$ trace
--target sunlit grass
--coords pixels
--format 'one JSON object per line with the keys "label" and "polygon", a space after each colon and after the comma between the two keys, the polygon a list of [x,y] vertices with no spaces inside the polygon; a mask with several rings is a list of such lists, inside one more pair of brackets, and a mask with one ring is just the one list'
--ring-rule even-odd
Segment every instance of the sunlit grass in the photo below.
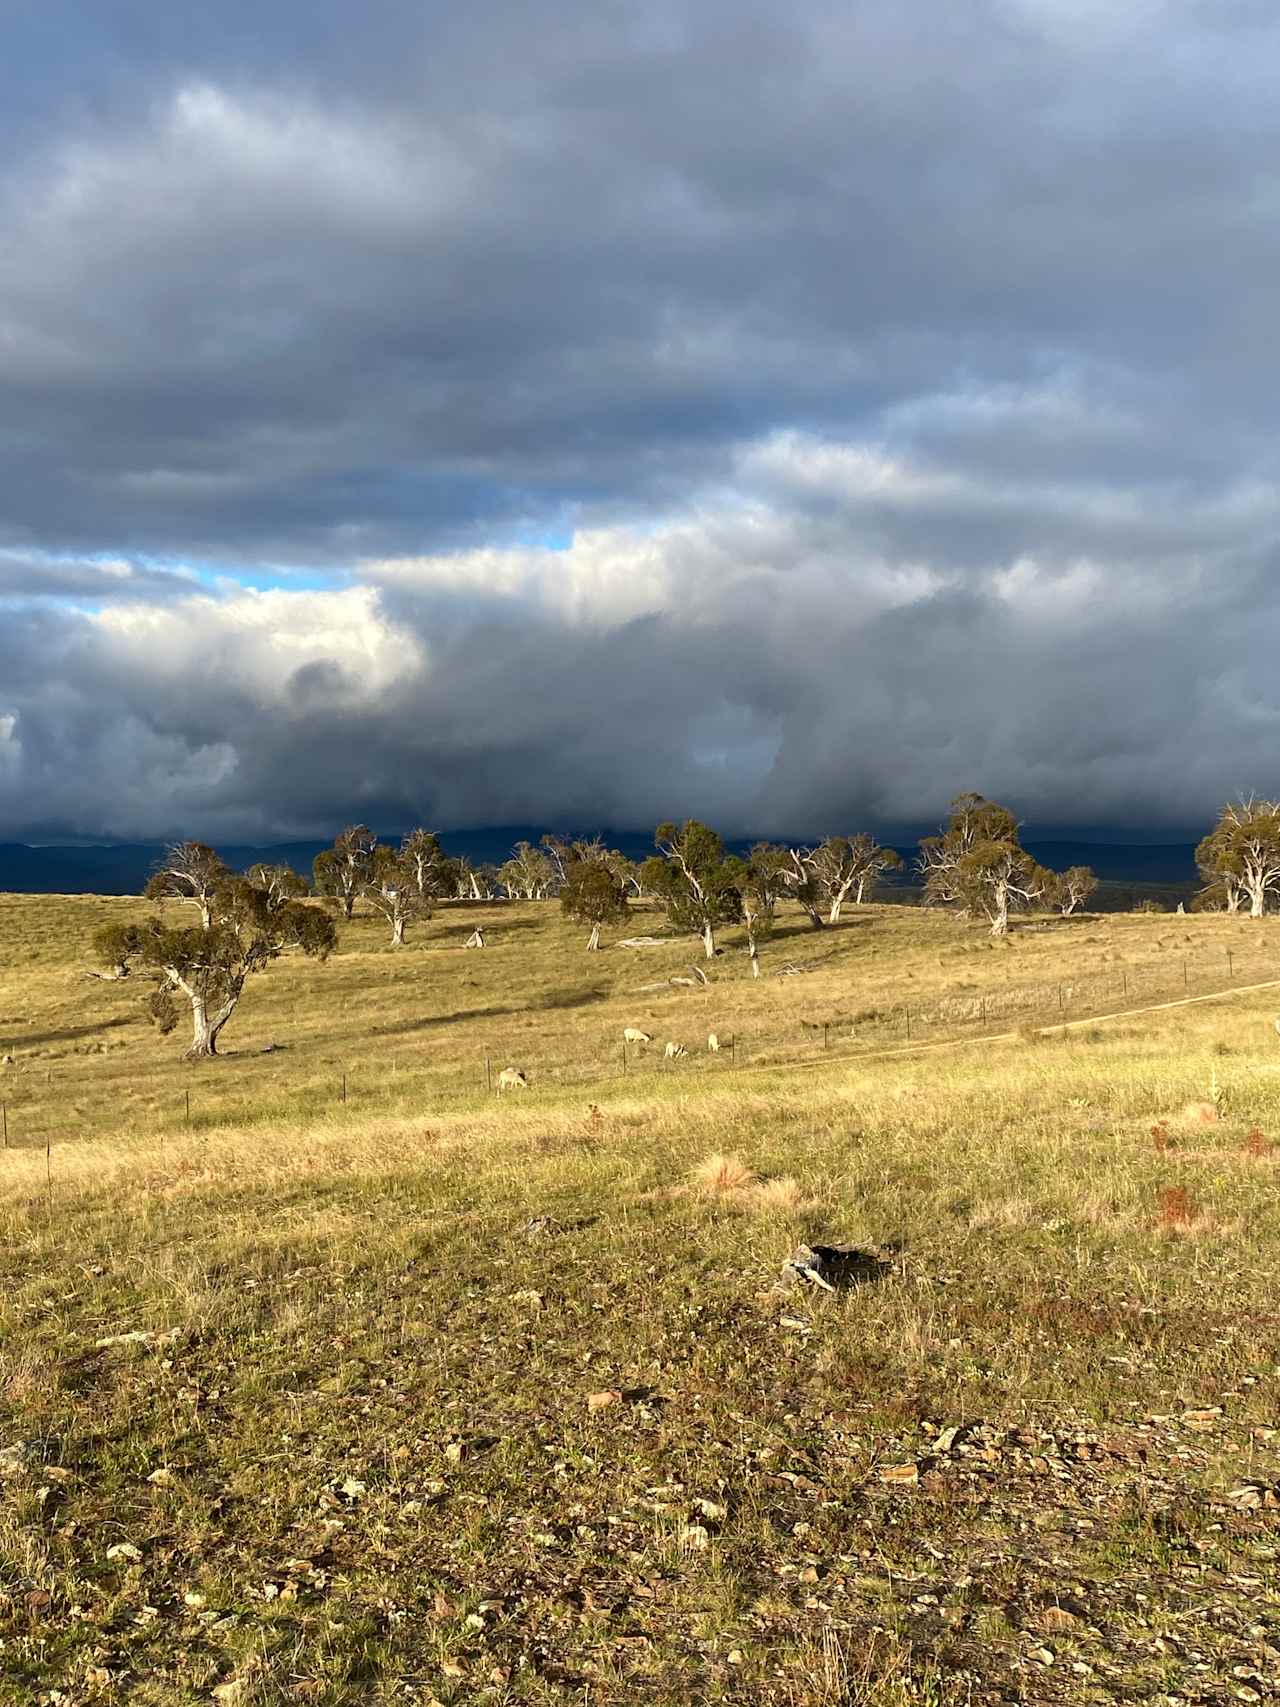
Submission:
{"label": "sunlit grass", "polygon": [[[485,909],[487,950],[462,950],[476,913],[445,910],[396,954],[361,920],[327,966],[286,959],[251,986],[219,1061],[195,1068],[135,1018],[136,993],[79,979],[93,925],[138,904],[76,897],[0,900],[0,1029],[13,1147],[0,1158],[0,1447],[23,1445],[0,1492],[0,1700],[27,1703],[58,1687],[74,1701],[227,1702],[748,1700],[802,1706],[1031,1697],[1049,1676],[1060,1700],[1191,1692],[1203,1663],[1235,1688],[1277,1628],[1270,1507],[1240,1518],[1223,1502],[1241,1479],[1277,1484],[1274,1268],[1280,1241],[1280,1053],[1273,991],[1062,1029],[1053,1024],[1054,987],[1129,972],[1112,1008],[1198,989],[1267,976],[1278,927],[1219,918],[1115,917],[1022,931],[992,947],[977,928],[906,908],[871,908],[820,934],[788,917],[755,982],[732,932],[707,990],[639,991],[692,960],[695,944],[588,955],[553,906]],[[884,1279],[830,1296],[773,1287],[799,1241],[855,1242],[884,1255]],[[932,1019],[915,1054],[895,1016],[983,995],[1041,994],[1000,1040],[931,1049],[982,1024]],[[485,1064],[525,1068],[533,1088],[500,1101],[486,1091]],[[1194,1613],[1202,1662],[1152,1634]],[[1089,1615],[1046,1636],[1040,1611],[1065,1597]],[[934,1450],[940,1429],[980,1425],[966,1458]],[[656,1041],[622,1065],[621,1032],[631,1023]],[[881,1477],[918,1464],[918,1486]],[[694,1052],[663,1065],[668,1037]],[[706,1054],[709,1030],[738,1047]]]}

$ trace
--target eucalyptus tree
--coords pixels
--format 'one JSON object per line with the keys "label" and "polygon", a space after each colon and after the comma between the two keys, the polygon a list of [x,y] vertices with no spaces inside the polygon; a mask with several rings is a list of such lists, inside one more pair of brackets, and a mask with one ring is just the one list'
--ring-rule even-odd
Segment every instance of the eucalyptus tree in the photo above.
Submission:
{"label": "eucalyptus tree", "polygon": [[1047,885],[1045,895],[1047,900],[1064,916],[1070,916],[1091,897],[1098,887],[1098,879],[1091,867],[1075,865],[1060,873],[1054,874],[1052,882]]}
{"label": "eucalyptus tree", "polygon": [[295,899],[274,904],[268,891],[243,878],[228,877],[209,895],[209,925],[170,928],[159,916],[137,924],[109,924],[94,936],[94,955],[114,979],[136,973],[149,989],[144,1005],[149,1018],[166,1034],[177,1026],[182,1002],[189,1007],[193,1039],[185,1054],[189,1060],[217,1056],[220,1035],[235,1011],[248,978],[262,972],[288,948],[323,961],[336,945],[336,927],[326,910]]}
{"label": "eucalyptus tree", "polygon": [[301,899],[309,894],[309,887],[305,880],[286,863],[259,862],[249,867],[245,875],[249,882],[266,893],[270,905],[275,909],[289,901]]}
{"label": "eucalyptus tree", "polygon": [[1264,916],[1269,898],[1280,894],[1280,802],[1252,798],[1225,805],[1214,828],[1196,849],[1196,861],[1207,889],[1221,894],[1226,912],[1237,913],[1247,898],[1251,918]]}
{"label": "eucalyptus tree", "polygon": [[413,920],[429,916],[430,907],[418,888],[416,867],[412,858],[389,846],[379,844],[375,848],[359,892],[361,897],[390,925],[392,946],[404,945],[406,926]]}
{"label": "eucalyptus tree", "polygon": [[852,837],[834,836],[828,838],[810,853],[806,862],[828,906],[828,923],[835,924],[839,919],[843,905],[850,895],[858,906],[869,900],[878,879],[886,872],[902,867],[902,858],[892,849],[879,845],[873,836],[865,832],[859,832]]}
{"label": "eucalyptus tree", "polygon": [[414,888],[422,901],[450,896],[456,891],[459,873],[457,861],[446,854],[436,833],[418,827],[403,837],[398,854],[411,870]]}
{"label": "eucalyptus tree", "polygon": [[592,927],[586,946],[589,952],[598,950],[602,926],[624,922],[629,914],[626,888],[608,862],[602,858],[571,860],[565,867],[566,874],[560,889],[560,903],[564,915]]}
{"label": "eucalyptus tree", "polygon": [[761,841],[753,846],[746,860],[736,862],[741,900],[741,917],[747,934],[747,951],[754,965],[757,958],[758,941],[772,934],[778,901],[792,891],[791,849]]}
{"label": "eucalyptus tree", "polygon": [[743,862],[726,856],[721,836],[700,821],[688,820],[681,827],[670,821],[659,825],[655,833],[656,854],[644,863],[645,884],[664,905],[669,919],[677,928],[701,936],[706,958],[715,956],[714,930],[722,924],[740,922],[742,915]]}
{"label": "eucalyptus tree", "polygon": [[822,891],[813,867],[813,850],[794,845],[786,850],[786,866],[788,893],[801,907],[815,930],[823,929],[824,923],[820,909]]}
{"label": "eucalyptus tree", "polygon": [[921,840],[918,867],[924,879],[925,904],[952,905],[964,913],[986,916],[994,936],[1007,935],[1010,912],[1031,906],[1046,894],[1055,876],[1040,866],[1020,844],[1018,822],[1009,810],[972,792],[954,798],[948,823],[938,836]]}
{"label": "eucalyptus tree", "polygon": [[534,847],[525,839],[516,844],[511,856],[498,870],[498,879],[511,899],[540,900],[547,898],[555,881],[555,867],[546,853]]}
{"label": "eucalyptus tree", "polygon": [[317,856],[313,863],[313,873],[316,892],[331,899],[342,908],[345,918],[351,919],[355,902],[369,878],[378,838],[366,826],[361,824],[346,827],[335,839],[334,845]]}

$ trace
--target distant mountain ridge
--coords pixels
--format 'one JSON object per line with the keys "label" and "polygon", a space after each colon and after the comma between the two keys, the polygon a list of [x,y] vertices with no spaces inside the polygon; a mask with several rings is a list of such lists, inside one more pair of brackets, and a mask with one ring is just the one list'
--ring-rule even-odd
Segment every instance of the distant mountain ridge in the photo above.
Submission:
{"label": "distant mountain ridge", "polygon": [[[161,844],[117,844],[35,847],[20,843],[0,843],[0,893],[89,893],[124,895],[140,893],[163,851]],[[1089,865],[1105,883],[1183,885],[1195,883],[1194,843],[1133,844],[1031,838],[1024,845],[1040,863],[1058,871],[1075,864]],[[519,839],[537,843],[544,831],[536,826],[493,826],[441,834],[448,852],[467,855],[475,864],[501,863]],[[240,871],[259,861],[289,864],[308,877],[315,855],[331,844],[317,840],[255,845],[221,845],[218,851],[232,868]],[[607,842],[636,860],[653,852],[652,836],[639,832],[605,832]],[[915,845],[898,847],[907,867],[904,879],[909,881]],[[731,841],[727,844],[734,852],[745,852],[751,841]],[[383,838],[397,843],[399,832]]]}

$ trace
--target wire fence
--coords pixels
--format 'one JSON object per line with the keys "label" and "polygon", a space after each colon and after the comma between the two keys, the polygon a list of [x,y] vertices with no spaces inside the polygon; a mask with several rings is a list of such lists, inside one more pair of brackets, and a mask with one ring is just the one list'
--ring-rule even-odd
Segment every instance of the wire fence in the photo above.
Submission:
{"label": "wire fence", "polygon": [[[308,1119],[340,1107],[391,1113],[466,1106],[479,1094],[501,1098],[503,1071],[515,1064],[525,1082],[508,1087],[514,1092],[595,1088],[660,1076],[688,1079],[837,1060],[850,1062],[888,1050],[1049,1029],[1197,997],[1223,995],[1280,980],[1280,955],[1224,948],[1214,954],[1167,954],[1155,961],[1108,965],[1061,980],[1028,979],[988,985],[961,984],[922,999],[835,1008],[826,982],[823,1001],[806,1000],[804,969],[786,980],[795,990],[790,1017],[754,1015],[749,1028],[717,1029],[715,1049],[704,1040],[735,986],[721,983],[691,992],[670,1024],[689,1040],[696,1025],[701,1035],[667,1056],[663,1039],[630,1045],[617,1035],[576,1056],[538,1050],[528,1038],[499,1053],[504,1040],[495,1038],[474,1055],[454,1057],[451,1073],[442,1079],[436,1052],[410,1046],[317,1072],[312,1062],[306,1084],[281,1089],[265,1077],[262,1055],[231,1056],[218,1064],[216,1085],[200,1079],[155,1098],[146,1124],[155,1135],[275,1119]],[[85,1068],[61,1064],[0,1076],[0,1144],[5,1150],[40,1148],[75,1139]]]}

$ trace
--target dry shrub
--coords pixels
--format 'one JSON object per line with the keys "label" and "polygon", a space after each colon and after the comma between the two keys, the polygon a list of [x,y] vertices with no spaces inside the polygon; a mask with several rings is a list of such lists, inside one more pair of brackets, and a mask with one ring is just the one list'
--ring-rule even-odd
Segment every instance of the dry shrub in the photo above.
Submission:
{"label": "dry shrub", "polygon": [[736,1156],[713,1153],[691,1171],[690,1180],[695,1189],[708,1196],[720,1196],[741,1191],[758,1183],[758,1176]]}
{"label": "dry shrub", "polygon": [[738,1157],[716,1153],[708,1157],[694,1169],[689,1176],[691,1189],[698,1195],[738,1210],[764,1214],[790,1214],[808,1206],[797,1181],[790,1176],[762,1179]]}
{"label": "dry shrub", "polygon": [[1169,1149],[1171,1140],[1168,1126],[1163,1122],[1159,1122],[1150,1128],[1154,1147],[1158,1153],[1163,1153]]}
{"label": "dry shrub", "polygon": [[1242,1148],[1244,1153],[1254,1158],[1261,1158],[1270,1154],[1273,1147],[1260,1128],[1254,1127],[1246,1136]]}
{"label": "dry shrub", "polygon": [[792,1176],[782,1176],[777,1178],[763,1181],[750,1189],[750,1195],[753,1207],[763,1212],[793,1213],[808,1205],[798,1182]]}
{"label": "dry shrub", "polygon": [[1186,1104],[1182,1110],[1182,1119],[1191,1124],[1205,1126],[1217,1124],[1220,1117],[1217,1105],[1209,1101],[1194,1101]]}

